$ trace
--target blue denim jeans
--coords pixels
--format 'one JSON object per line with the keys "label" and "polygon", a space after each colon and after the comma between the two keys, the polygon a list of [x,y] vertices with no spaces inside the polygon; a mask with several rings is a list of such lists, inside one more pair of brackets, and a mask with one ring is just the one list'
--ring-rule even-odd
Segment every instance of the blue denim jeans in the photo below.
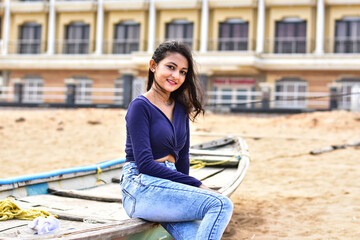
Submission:
{"label": "blue denim jeans", "polygon": [[[212,239],[210,240],[220,239],[225,229],[231,218],[233,209],[233,205],[230,199],[218,193],[183,184],[139,173],[137,166],[134,162],[130,162],[123,167],[121,180],[120,183],[122,187],[124,209],[130,217],[135,217],[144,219],[149,221],[158,222],[177,240],[197,239],[201,240]],[[176,171],[174,163],[164,162],[166,166]]]}

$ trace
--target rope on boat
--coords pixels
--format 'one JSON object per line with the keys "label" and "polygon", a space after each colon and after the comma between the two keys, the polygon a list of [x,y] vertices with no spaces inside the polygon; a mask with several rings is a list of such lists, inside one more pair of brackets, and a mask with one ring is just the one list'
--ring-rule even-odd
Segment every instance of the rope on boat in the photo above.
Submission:
{"label": "rope on boat", "polygon": [[241,158],[241,156],[239,155],[235,155],[226,160],[215,162],[205,162],[201,160],[194,159],[190,159],[190,164],[192,169],[200,169],[205,167],[206,166],[211,166],[220,165],[228,162],[235,158]]}
{"label": "rope on boat", "polygon": [[0,221],[3,220],[7,220],[17,218],[15,219],[32,220],[40,216],[45,217],[51,216],[58,217],[46,211],[39,209],[34,209],[22,210],[18,205],[14,203],[11,199],[7,198],[8,199],[1,200],[0,203]]}

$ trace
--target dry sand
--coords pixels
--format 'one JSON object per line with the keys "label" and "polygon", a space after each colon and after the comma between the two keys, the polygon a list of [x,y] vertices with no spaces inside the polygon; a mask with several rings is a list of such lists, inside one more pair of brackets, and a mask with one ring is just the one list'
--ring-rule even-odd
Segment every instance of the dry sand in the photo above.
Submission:
{"label": "dry sand", "polygon": [[[360,147],[349,147],[317,155],[308,154],[312,150],[329,146],[360,141],[360,114],[343,111],[334,111],[272,117],[261,115],[241,115],[208,114],[191,125],[191,143],[195,144],[216,138],[223,134],[244,136],[248,144],[252,158],[250,169],[243,183],[231,197],[235,206],[233,217],[222,239],[342,239],[360,239]],[[124,156],[125,133],[124,118],[126,112],[122,110],[84,109],[80,110],[32,109],[0,109],[0,161],[1,169],[0,178],[4,178],[42,172],[60,168],[92,164]]]}

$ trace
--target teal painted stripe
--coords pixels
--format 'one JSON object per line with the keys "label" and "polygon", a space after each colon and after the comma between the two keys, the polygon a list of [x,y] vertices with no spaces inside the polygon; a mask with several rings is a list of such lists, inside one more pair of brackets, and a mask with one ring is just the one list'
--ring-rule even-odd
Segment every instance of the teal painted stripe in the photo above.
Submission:
{"label": "teal painted stripe", "polygon": [[126,240],[160,240],[158,239],[165,240],[173,240],[172,236],[161,226],[160,226],[153,229],[142,232],[135,234],[132,235],[128,237],[126,237]]}
{"label": "teal painted stripe", "polygon": [[43,194],[48,194],[48,183],[39,183],[41,184],[29,185],[31,186],[26,186],[27,195],[29,196]]}

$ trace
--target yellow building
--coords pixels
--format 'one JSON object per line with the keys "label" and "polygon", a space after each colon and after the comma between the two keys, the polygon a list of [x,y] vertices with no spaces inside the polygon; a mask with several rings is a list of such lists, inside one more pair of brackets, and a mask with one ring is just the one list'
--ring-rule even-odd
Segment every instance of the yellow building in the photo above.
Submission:
{"label": "yellow building", "polygon": [[[2,0],[0,4],[1,41],[0,70],[1,101],[12,101],[28,103],[62,103],[72,101],[66,97],[70,86],[76,86],[76,104],[114,104],[126,106],[132,98],[143,92],[148,71],[148,62],[156,46],[165,39],[176,39],[186,42],[193,49],[199,73],[209,93],[209,105],[229,106],[233,108],[247,108],[260,107],[259,101],[270,94],[270,107],[293,109],[326,109],[330,107],[350,109],[354,101],[355,92],[360,88],[360,0],[85,0]],[[317,98],[331,93],[343,94],[333,106],[329,106],[329,98]],[[23,91],[21,96],[12,93],[18,93],[19,85]]]}

